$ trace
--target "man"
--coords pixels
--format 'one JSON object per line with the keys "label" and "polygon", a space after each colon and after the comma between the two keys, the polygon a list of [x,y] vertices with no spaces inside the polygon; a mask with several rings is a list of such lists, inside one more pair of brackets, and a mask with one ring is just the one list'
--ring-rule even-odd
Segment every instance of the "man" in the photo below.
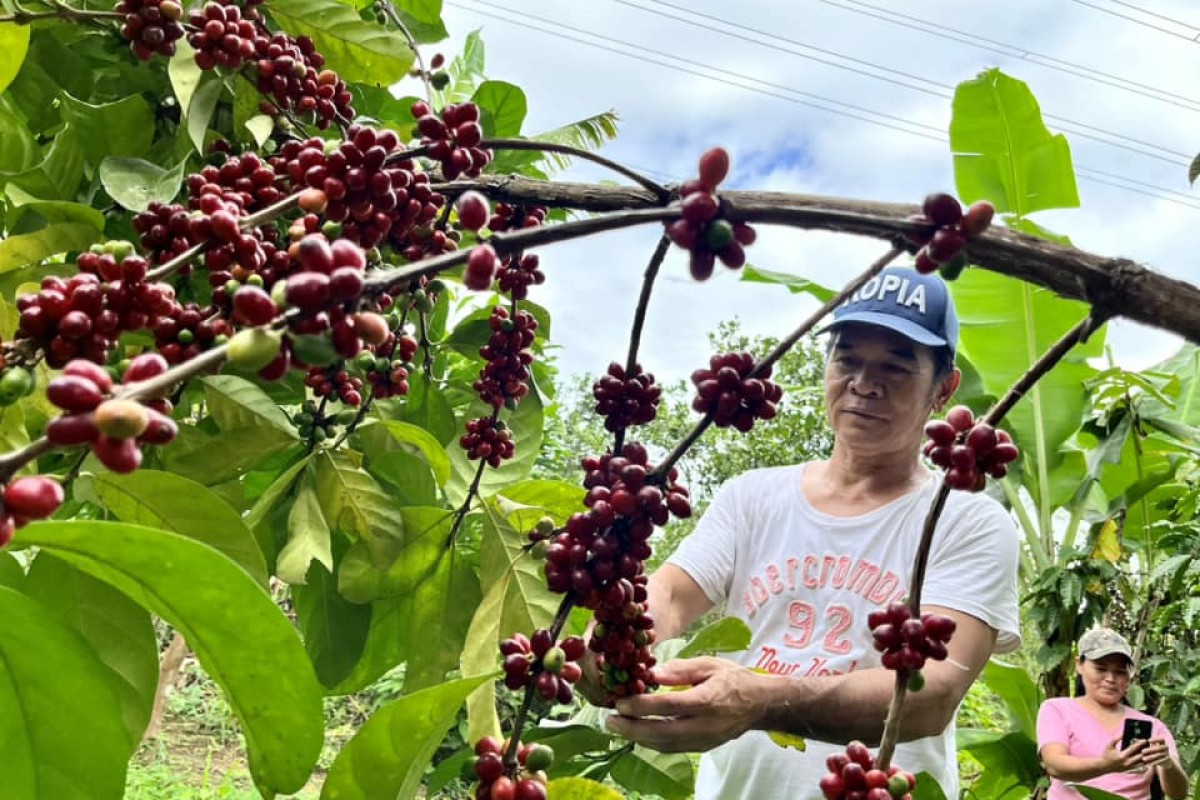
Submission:
{"label": "man", "polygon": [[[941,478],[920,461],[924,423],[947,404],[961,377],[953,363],[959,322],[943,281],[908,269],[889,269],[872,279],[834,313],[825,378],[827,412],[836,438],[829,460],[751,471],[725,484],[694,531],[649,582],[649,601],[660,639],[675,637],[715,605],[746,622],[753,634],[749,649],[729,657],[680,660],[658,666],[654,675],[662,685],[692,687],[620,700],[610,730],[662,751],[705,751],[697,779],[696,800],[761,800],[765,798],[819,798],[826,757],[854,739],[879,743],[896,674],[881,667],[866,622],[867,613],[908,596],[911,567],[925,517]],[[1006,510],[985,495],[952,492],[936,530],[922,594],[923,610],[949,616],[958,624],[945,661],[927,662],[925,688],[906,697],[895,763],[912,772],[931,771],[949,798],[958,796],[953,717],[962,698],[993,652],[1009,652],[1020,645],[1016,582],[1019,543]],[[778,747],[764,732],[787,731],[809,739],[806,752]]]}

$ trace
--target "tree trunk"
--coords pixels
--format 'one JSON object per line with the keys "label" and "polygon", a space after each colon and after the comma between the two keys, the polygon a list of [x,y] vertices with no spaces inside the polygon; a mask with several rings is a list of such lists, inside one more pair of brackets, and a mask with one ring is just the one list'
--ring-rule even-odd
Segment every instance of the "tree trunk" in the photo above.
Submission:
{"label": "tree trunk", "polygon": [[160,672],[150,719],[143,737],[143,741],[153,738],[159,731],[165,711],[167,689],[176,686],[179,679],[183,661],[190,652],[184,636],[177,631],[160,658]]}

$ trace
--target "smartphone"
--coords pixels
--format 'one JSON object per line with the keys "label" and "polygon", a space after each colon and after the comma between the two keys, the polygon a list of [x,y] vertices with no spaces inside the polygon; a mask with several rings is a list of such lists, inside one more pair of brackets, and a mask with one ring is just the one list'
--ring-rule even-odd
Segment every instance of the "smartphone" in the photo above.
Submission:
{"label": "smartphone", "polygon": [[1127,749],[1136,740],[1150,740],[1152,727],[1150,720],[1136,719],[1126,719],[1124,722],[1121,750]]}

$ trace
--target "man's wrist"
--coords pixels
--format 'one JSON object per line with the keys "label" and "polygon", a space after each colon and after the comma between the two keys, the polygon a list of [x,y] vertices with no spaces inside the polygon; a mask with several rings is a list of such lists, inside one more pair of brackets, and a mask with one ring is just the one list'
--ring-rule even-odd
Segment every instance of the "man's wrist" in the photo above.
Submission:
{"label": "man's wrist", "polygon": [[780,731],[805,736],[811,735],[804,721],[806,717],[804,710],[806,684],[802,679],[790,677],[753,673],[752,692],[752,702],[755,709],[753,729],[768,731]]}

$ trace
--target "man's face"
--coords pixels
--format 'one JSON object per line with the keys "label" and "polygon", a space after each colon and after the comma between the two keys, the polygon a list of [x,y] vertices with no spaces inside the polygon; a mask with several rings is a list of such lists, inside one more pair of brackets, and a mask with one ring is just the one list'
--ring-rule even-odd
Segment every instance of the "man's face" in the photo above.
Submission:
{"label": "man's face", "polygon": [[865,324],[849,323],[837,329],[825,370],[826,407],[834,432],[841,443],[855,448],[863,447],[881,452],[917,451],[924,436],[923,429],[937,401],[952,390],[956,374],[935,383],[935,363],[931,350],[887,329]]}

